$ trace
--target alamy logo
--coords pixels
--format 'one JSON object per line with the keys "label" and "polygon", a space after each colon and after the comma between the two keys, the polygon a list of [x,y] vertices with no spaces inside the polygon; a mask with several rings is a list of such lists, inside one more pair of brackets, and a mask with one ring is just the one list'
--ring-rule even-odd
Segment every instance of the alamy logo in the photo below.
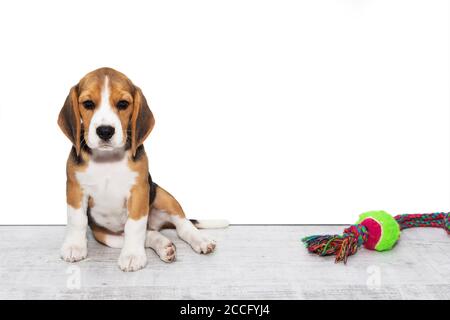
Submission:
{"label": "alamy logo", "polygon": [[366,271],[369,275],[366,282],[368,289],[372,290],[380,288],[381,284],[381,270],[379,266],[375,266],[373,265],[368,267]]}
{"label": "alamy logo", "polygon": [[66,273],[68,276],[66,283],[67,288],[70,290],[76,290],[81,288],[81,270],[78,266],[72,265],[67,268]]}

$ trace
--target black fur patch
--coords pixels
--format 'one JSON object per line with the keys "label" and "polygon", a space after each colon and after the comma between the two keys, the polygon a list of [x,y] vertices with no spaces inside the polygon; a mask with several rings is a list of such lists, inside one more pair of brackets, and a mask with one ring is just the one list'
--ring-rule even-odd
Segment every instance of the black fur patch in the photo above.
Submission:
{"label": "black fur patch", "polygon": [[[81,127],[80,142],[81,150],[89,154],[92,154],[92,152],[90,148],[88,147],[86,142],[84,139],[84,129],[85,128]],[[84,162],[81,156],[81,154],[79,155],[76,154],[76,151],[74,146],[73,146],[70,153],[70,157],[75,164],[80,165]]]}
{"label": "black fur patch", "polygon": [[131,134],[132,130],[131,129],[131,120],[128,124],[128,125],[126,133],[127,134],[126,137],[125,150],[130,150],[131,148],[132,143]]}
{"label": "black fur patch", "polygon": [[149,203],[151,204],[153,203],[156,196],[156,192],[157,184],[153,182],[151,176],[149,172],[148,177],[148,181],[150,186],[149,197]]}
{"label": "black fur patch", "polygon": [[81,156],[76,154],[76,150],[74,146],[71,148],[70,157],[71,161],[78,165],[79,165],[83,164],[83,160]]}
{"label": "black fur patch", "polygon": [[145,154],[144,147],[145,146],[141,145],[136,149],[136,153],[133,159],[135,161],[137,161]]}

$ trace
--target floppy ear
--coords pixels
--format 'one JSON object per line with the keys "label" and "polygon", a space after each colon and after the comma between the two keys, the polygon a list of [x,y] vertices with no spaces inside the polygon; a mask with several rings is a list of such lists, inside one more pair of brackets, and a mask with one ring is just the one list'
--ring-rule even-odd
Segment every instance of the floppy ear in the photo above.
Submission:
{"label": "floppy ear", "polygon": [[135,87],[135,91],[133,105],[133,111],[131,119],[131,148],[133,156],[135,156],[137,148],[142,145],[144,141],[148,136],[154,127],[155,121],[154,117],[140,88]]}
{"label": "floppy ear", "polygon": [[80,154],[81,125],[80,115],[78,105],[77,86],[71,87],[71,89],[59,114],[58,120],[58,124],[63,132],[71,141],[75,148],[77,156]]}

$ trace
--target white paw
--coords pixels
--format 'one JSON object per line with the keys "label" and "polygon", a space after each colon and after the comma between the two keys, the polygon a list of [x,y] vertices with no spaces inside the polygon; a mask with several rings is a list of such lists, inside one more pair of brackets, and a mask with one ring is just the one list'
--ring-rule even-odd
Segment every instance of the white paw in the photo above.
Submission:
{"label": "white paw", "polygon": [[86,258],[87,256],[87,245],[85,244],[76,244],[64,243],[62,247],[60,252],[61,256],[62,259],[68,262],[76,262]]}
{"label": "white paw", "polygon": [[164,246],[157,250],[157,253],[162,261],[169,263],[175,261],[176,255],[176,248],[174,244],[170,242],[170,243]]}
{"label": "white paw", "polygon": [[137,252],[133,253],[123,252],[120,255],[118,262],[118,264],[121,270],[127,272],[136,271],[143,268],[146,264],[147,262],[147,256],[144,249],[142,252]]}
{"label": "white paw", "polygon": [[212,253],[215,249],[216,245],[215,241],[211,240],[210,240],[207,238],[203,237],[193,242],[191,245],[194,250],[195,251],[200,254],[207,254]]}

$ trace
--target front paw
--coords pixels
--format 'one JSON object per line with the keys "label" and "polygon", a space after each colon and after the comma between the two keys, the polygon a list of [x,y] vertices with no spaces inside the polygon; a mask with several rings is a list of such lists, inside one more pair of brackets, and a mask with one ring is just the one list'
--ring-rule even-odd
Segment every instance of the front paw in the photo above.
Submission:
{"label": "front paw", "polygon": [[62,259],[68,262],[76,262],[85,259],[87,256],[87,246],[88,245],[84,244],[64,243],[61,249],[61,250],[60,254]]}
{"label": "front paw", "polygon": [[143,268],[146,265],[147,261],[147,256],[144,249],[140,252],[121,252],[118,262],[119,267],[122,271],[129,272],[136,271]]}

